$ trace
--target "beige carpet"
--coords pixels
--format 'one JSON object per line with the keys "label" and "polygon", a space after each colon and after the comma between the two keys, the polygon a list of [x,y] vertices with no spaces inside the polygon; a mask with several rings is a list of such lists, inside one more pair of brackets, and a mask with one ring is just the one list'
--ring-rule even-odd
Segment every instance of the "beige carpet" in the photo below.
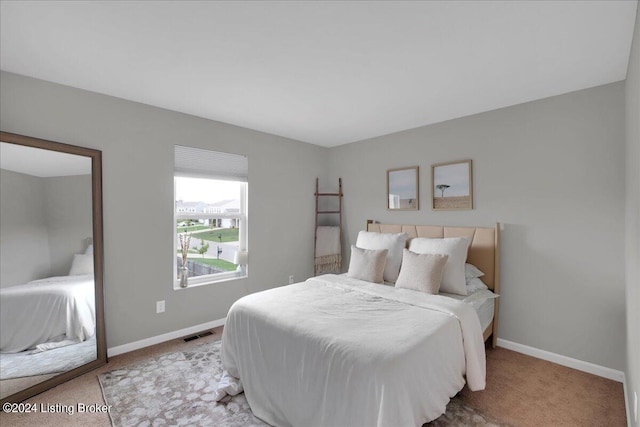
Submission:
{"label": "beige carpet", "polygon": [[[516,426],[626,426],[622,384],[553,364],[503,349],[487,350],[487,390],[480,392],[470,392],[465,387],[460,396],[460,401],[487,415]],[[99,374],[140,362],[166,353],[179,351],[220,338],[220,328],[215,335],[185,343],[181,340],[174,340],[144,349],[111,358],[107,365],[32,398],[29,403],[54,405],[58,404],[76,407],[78,402],[89,404],[105,404],[97,377]],[[0,413],[0,425],[6,426],[112,426],[108,414],[90,414],[44,413],[38,412],[30,414],[18,414]]]}
{"label": "beige carpet", "polygon": [[621,383],[603,378],[504,349],[497,348],[487,351],[487,389],[480,392],[470,392],[466,387],[460,395],[464,401],[488,414],[522,427],[557,426],[592,426],[622,427],[627,426],[623,387]]}

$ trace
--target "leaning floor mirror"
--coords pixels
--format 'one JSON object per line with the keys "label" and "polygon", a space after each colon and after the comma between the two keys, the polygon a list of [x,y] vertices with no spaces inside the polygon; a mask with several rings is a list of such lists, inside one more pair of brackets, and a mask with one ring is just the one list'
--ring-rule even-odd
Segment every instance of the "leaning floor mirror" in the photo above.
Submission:
{"label": "leaning floor mirror", "polygon": [[106,340],[104,322],[101,151],[9,133],[0,131],[0,402],[19,402],[107,363]]}

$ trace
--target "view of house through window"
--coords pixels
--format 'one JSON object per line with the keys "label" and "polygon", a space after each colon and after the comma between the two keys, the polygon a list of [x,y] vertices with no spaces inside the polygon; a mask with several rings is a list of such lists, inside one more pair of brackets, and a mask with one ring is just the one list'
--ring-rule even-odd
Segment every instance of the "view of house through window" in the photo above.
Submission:
{"label": "view of house through window", "polygon": [[176,282],[180,282],[182,275],[188,274],[188,283],[183,282],[183,286],[237,276],[242,272],[235,263],[237,252],[246,247],[242,242],[246,216],[246,182],[175,176],[175,231],[176,253]]}

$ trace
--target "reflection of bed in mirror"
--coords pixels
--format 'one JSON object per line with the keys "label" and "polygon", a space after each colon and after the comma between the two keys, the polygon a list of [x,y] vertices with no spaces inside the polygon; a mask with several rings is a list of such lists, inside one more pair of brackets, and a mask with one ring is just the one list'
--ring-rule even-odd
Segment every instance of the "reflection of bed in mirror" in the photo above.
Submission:
{"label": "reflection of bed in mirror", "polygon": [[92,274],[54,277],[33,281],[26,284],[0,289],[0,355],[7,353],[17,353],[27,350],[40,352],[79,343],[91,338],[95,332],[94,284]]}
{"label": "reflection of bed in mirror", "polygon": [[68,276],[49,277],[32,281],[25,284],[0,288],[0,379],[6,379],[2,372],[2,355],[23,352],[37,353],[83,342],[93,337],[95,333],[95,298],[93,272],[93,255],[91,249],[91,253],[75,254]]}
{"label": "reflection of bed in mirror", "polygon": [[23,379],[12,383],[24,382],[25,378],[62,373],[83,365],[96,359],[95,332],[95,297],[93,273],[53,277],[33,281],[23,284],[0,289],[0,377],[3,395],[11,389],[9,380]]}
{"label": "reflection of bed in mirror", "polygon": [[99,151],[4,133],[0,145],[0,375],[0,400],[20,401],[106,362],[102,298],[102,254],[100,156]]}

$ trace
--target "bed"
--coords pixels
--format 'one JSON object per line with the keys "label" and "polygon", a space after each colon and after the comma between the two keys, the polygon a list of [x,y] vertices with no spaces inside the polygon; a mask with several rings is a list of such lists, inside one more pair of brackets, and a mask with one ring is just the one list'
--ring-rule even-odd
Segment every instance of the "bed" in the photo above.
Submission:
{"label": "bed", "polygon": [[94,336],[95,330],[95,295],[93,274],[82,274],[47,278],[33,281],[24,284],[0,289],[0,353],[17,353],[25,350],[42,351],[85,341]]}
{"label": "bed", "polygon": [[[478,314],[472,305],[442,294],[436,295],[374,283],[343,275],[322,275],[303,282],[249,295],[237,301],[229,311],[223,334],[222,361],[226,372],[220,387],[231,394],[243,390],[255,416],[275,426],[374,426],[421,425],[438,417],[445,412],[448,401],[467,384],[472,391],[485,388],[485,363],[484,340],[496,334],[497,319],[495,315],[482,327]],[[410,240],[417,237],[469,237],[468,259],[484,272],[486,286],[497,292],[499,284],[499,228],[442,227],[380,224],[369,222],[366,230],[378,233],[406,233]],[[497,313],[497,300],[492,309]]]}

